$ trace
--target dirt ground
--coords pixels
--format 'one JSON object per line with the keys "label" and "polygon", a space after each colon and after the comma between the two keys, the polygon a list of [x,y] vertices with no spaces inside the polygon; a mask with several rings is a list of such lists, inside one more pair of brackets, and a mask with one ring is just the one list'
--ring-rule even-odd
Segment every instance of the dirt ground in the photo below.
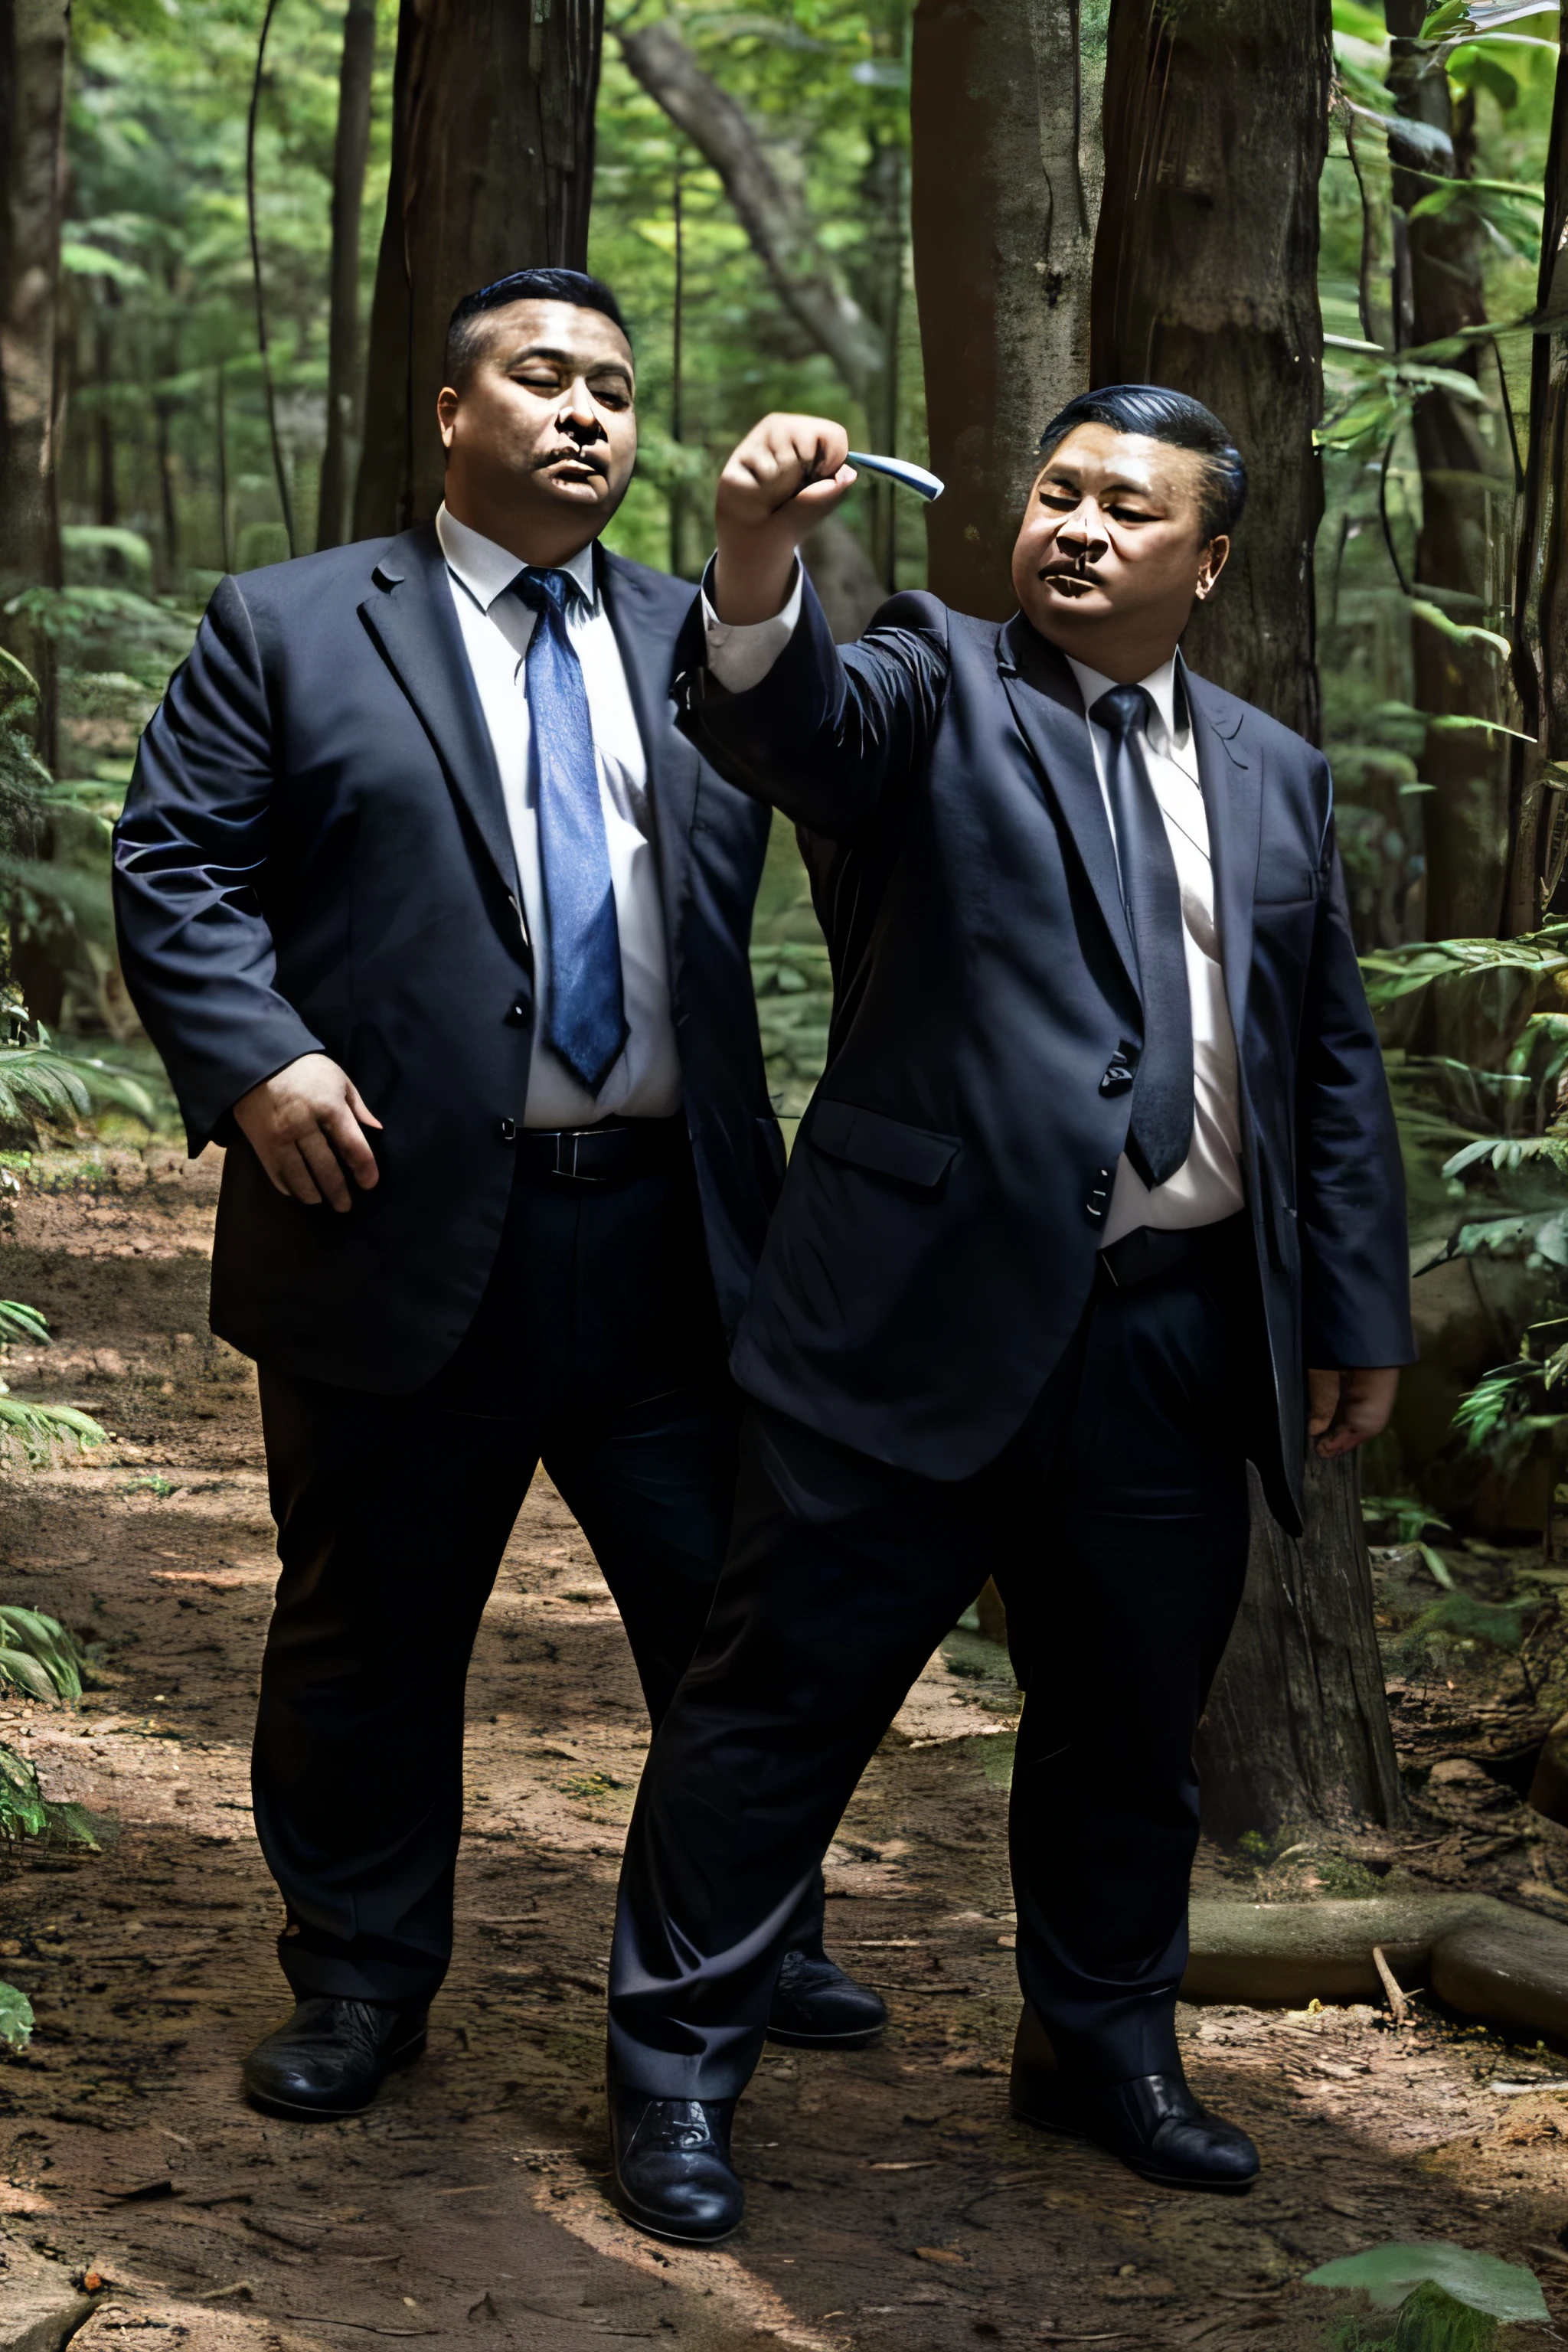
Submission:
{"label": "dirt ground", "polygon": [[[1530,2263],[1568,2319],[1568,2061],[1433,2015],[1400,2032],[1373,2010],[1184,2011],[1189,2067],[1202,2094],[1256,2134],[1266,2171],[1244,2200],[1175,2197],[1007,2118],[1005,2076],[1017,2007],[1004,1839],[1010,1689],[994,1651],[962,1634],[933,1664],[866,1777],[830,1861],[829,1947],[887,1993],[893,2023],[880,2048],[848,2057],[769,2053],[736,2127],[752,2210],[742,2234],[710,2254],[657,2247],[607,2207],[601,2022],[614,1881],[646,1736],[636,1684],[615,1613],[573,1520],[542,1477],[516,1528],[474,1660],[456,1964],[434,2012],[429,2055],[361,2120],[307,2127],[258,2117],[237,2095],[240,2057],[289,2006],[271,1948],[280,1918],[248,1819],[247,1744],[274,1565],[251,1368],[205,1331],[205,1255],[216,1174],[166,1150],[37,1163],[16,1199],[3,1284],[51,1317],[58,1344],[5,1367],[18,1393],[86,1406],[115,1436],[96,1456],[0,1482],[0,1596],[54,1612],[108,1649],[108,1682],[74,1711],[0,1706],[0,1734],[34,1758],[48,1797],[80,1801],[103,1822],[101,1855],[24,1868],[0,1883],[0,1974],[28,1991],[39,2021],[30,2052],[0,2063],[0,2200],[5,2234],[104,2283],[78,2346],[346,2351],[379,2336],[562,2352],[607,2337],[679,2338],[702,2352],[784,2345],[806,2352],[952,2352],[976,2338],[1111,2346],[1316,2346],[1333,2315],[1305,2271],[1371,2242],[1444,2238]],[[1568,1916],[1568,1837],[1541,1825],[1469,1756],[1509,1748],[1535,1717],[1523,1693],[1402,1686],[1397,1717],[1419,1787],[1407,1839],[1279,1862],[1269,1880],[1486,1885]],[[1236,1866],[1208,1856],[1204,1883],[1234,1881]]]}

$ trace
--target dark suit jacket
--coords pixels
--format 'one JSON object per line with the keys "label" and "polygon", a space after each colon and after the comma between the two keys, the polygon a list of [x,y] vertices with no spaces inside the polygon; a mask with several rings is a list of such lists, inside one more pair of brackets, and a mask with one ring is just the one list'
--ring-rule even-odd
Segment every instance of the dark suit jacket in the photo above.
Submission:
{"label": "dark suit jacket", "polygon": [[[836,648],[808,585],[802,625],[763,684],[731,697],[706,671],[700,613],[689,619],[678,658],[680,725],[721,772],[799,824],[837,982],[827,1068],[805,1118],[731,1363],[741,1384],[757,1398],[879,1459],[950,1481],[977,1471],[1016,1433],[1084,1312],[1131,1106],[1112,1063],[1135,1063],[1143,1034],[1135,961],[1082,702],[1068,664],[1018,615],[1003,626],[957,615],[924,593],[894,597],[857,646]],[[1330,772],[1320,752],[1262,713],[1189,674],[1186,680],[1212,841],[1228,1002],[1238,1045],[1246,1189],[1266,1307],[1279,1433],[1258,1464],[1285,1524],[1298,1524],[1305,1440],[1304,1366],[1396,1365],[1413,1355],[1401,1161],[1381,1061],[1352,947],[1334,839]]]}
{"label": "dark suit jacket", "polygon": [[[179,1096],[194,1154],[215,1136],[228,1144],[214,1255],[213,1326],[237,1347],[279,1370],[384,1393],[408,1393],[433,1376],[463,1337],[489,1277],[507,1207],[515,1157],[505,1131],[523,1116],[533,1006],[532,975],[501,788],[435,531],[427,527],[223,581],[190,655],[145,733],[113,854],[121,950],[129,987]],[[692,589],[642,566],[601,553],[599,573],[648,759],[683,1091],[716,1289],[728,1328],[738,1320],[783,1171],[783,1145],[766,1091],[748,962],[749,927],[767,842],[768,813],[717,776],[674,729],[668,698],[672,654]],[[297,1056],[315,1049],[343,1065],[385,1128],[374,1140],[382,1181],[344,1215],[282,1198],[226,1114],[242,1093]]]}

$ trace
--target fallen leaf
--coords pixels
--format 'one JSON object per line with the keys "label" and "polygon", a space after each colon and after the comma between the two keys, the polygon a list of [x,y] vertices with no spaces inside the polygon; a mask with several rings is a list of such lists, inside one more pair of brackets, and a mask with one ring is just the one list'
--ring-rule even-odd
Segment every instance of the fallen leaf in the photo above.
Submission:
{"label": "fallen leaf", "polygon": [[914,2251],[917,2258],[943,2264],[963,2265],[967,2263],[967,2258],[956,2251],[942,2248],[917,2247]]}

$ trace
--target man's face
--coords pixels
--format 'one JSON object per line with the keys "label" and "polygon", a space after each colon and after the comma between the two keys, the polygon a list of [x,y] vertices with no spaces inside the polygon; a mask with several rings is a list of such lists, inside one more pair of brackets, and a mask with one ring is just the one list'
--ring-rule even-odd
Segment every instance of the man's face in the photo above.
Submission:
{"label": "man's face", "polygon": [[1173,651],[1195,602],[1209,593],[1229,551],[1228,538],[1205,536],[1202,520],[1203,463],[1196,454],[1144,436],[1119,433],[1108,425],[1086,424],[1072,430],[1053,453],[1035,484],[1013,556],[1013,580],[1022,610],[1039,633],[1090,666],[1112,675],[1117,665],[1098,656],[1113,648],[1146,664],[1136,675],[1145,675]]}
{"label": "man's face", "polygon": [[605,527],[624,497],[636,457],[635,375],[631,351],[622,331],[603,313],[562,301],[523,299],[481,318],[484,344],[461,391],[447,386],[438,396],[438,416],[447,457],[447,503],[459,518],[493,535],[503,519],[510,534],[542,532],[548,540],[584,544]]}

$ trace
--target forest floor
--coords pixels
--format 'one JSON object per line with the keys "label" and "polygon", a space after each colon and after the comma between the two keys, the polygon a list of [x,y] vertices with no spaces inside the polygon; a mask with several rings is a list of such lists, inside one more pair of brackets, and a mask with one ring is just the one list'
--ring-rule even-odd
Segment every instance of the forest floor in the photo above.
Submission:
{"label": "forest floor", "polygon": [[[104,2283],[78,2347],[344,2352],[381,2336],[564,2352],[617,2336],[749,2352],[954,2352],[978,2339],[1110,2347],[1317,2346],[1334,2315],[1305,2271],[1369,2243],[1445,2238],[1529,2263],[1568,2321],[1568,2060],[1419,2010],[1403,2031],[1373,2009],[1184,2011],[1183,2037],[1200,2093],[1256,2134],[1266,2169],[1244,2200],[1177,2197],[1008,2119],[1005,2074],[1017,2006],[1004,1833],[1012,1689],[998,1651],[963,1633],[944,1647],[868,1770],[829,1861],[829,1948],[886,1992],[893,2022],[880,2047],[849,2057],[769,2052],[736,2127],[751,2214],[736,2240],[707,2254],[661,2247],[622,2224],[606,2202],[602,2006],[616,1865],[646,1738],[637,1688],[616,1615],[574,1522],[541,1477],[515,1531],[474,1659],[455,1968],[434,2010],[429,2053],[359,2120],[308,2127],[255,2116],[237,2096],[240,2058],[289,2007],[272,1948],[280,1918],[247,1812],[247,1737],[274,1567],[252,1369],[205,1332],[206,1256],[216,1172],[164,1150],[36,1161],[16,1201],[5,1283],[51,1318],[57,1346],[5,1363],[19,1392],[86,1406],[115,1434],[96,1455],[0,1481],[0,1597],[46,1610],[107,1646],[106,1681],[75,1710],[0,1706],[0,1733],[36,1760],[47,1796],[82,1802],[101,1822],[101,1854],[30,1864],[0,1880],[0,1968],[37,2005],[31,2050],[0,2063],[0,2231]],[[1415,1798],[1406,1835],[1283,1856],[1259,1872],[1206,1854],[1204,1885],[1244,1894],[1466,1884],[1568,1917],[1568,1832],[1548,1830],[1473,1758],[1508,1750],[1537,1719],[1514,1661],[1401,1685],[1396,1718]]]}

